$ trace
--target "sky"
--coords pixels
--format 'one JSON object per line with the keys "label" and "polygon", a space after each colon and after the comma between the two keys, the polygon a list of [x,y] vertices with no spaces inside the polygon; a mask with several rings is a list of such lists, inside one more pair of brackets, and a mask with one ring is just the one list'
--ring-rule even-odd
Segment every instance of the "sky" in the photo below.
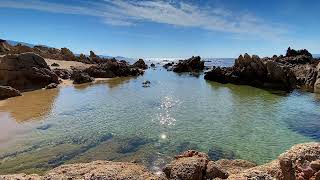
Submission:
{"label": "sky", "polygon": [[67,47],[75,53],[87,53],[93,49],[97,54],[138,58],[165,57],[169,58],[180,57],[188,57],[194,55],[199,55],[203,57],[236,57],[243,53],[256,54],[260,56],[271,56],[275,54],[284,54],[286,49],[290,46],[297,49],[305,48],[316,54],[320,53],[320,20],[320,0],[185,0],[76,0],[0,0],[0,38],[36,44],[41,44],[59,48]]}

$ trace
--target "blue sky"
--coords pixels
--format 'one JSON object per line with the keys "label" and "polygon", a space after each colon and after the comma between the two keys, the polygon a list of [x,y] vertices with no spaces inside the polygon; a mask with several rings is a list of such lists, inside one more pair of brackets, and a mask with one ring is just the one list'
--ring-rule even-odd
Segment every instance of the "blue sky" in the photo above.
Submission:
{"label": "blue sky", "polygon": [[187,57],[193,55],[199,55],[203,57],[236,57],[240,54],[246,52],[263,56],[270,56],[274,54],[283,54],[288,46],[295,48],[305,48],[314,53],[320,53],[320,20],[320,0],[314,0],[206,0],[187,0],[183,1],[173,0],[153,0],[132,0],[128,1],[122,0],[98,0],[94,1],[72,0],[0,0],[0,15],[1,19],[0,32],[0,38],[21,41],[36,44],[43,44],[54,47],[67,47],[76,53],[87,53],[92,49],[98,54],[133,57]]}

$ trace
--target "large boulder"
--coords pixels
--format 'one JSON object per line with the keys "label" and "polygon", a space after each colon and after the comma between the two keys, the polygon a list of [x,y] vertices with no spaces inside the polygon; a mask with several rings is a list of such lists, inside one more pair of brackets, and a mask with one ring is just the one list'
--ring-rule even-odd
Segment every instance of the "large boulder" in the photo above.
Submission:
{"label": "large boulder", "polygon": [[59,83],[58,77],[50,68],[42,57],[34,53],[23,53],[19,54],[7,55],[0,59],[0,84],[3,85],[10,86],[16,89],[21,90],[25,90],[43,88],[47,85],[51,83]]}
{"label": "large boulder", "polygon": [[11,97],[20,96],[21,96],[21,95],[20,91],[17,90],[9,86],[0,86],[0,100],[6,99]]}
{"label": "large boulder", "polygon": [[53,71],[59,78],[64,79],[70,79],[71,75],[71,72],[69,70],[65,69],[55,68],[57,69],[53,69]]}
{"label": "large boulder", "polygon": [[192,56],[192,57],[186,60],[181,60],[173,67],[173,71],[176,72],[188,72],[199,71],[204,70],[204,61],[201,61],[201,57],[199,56]]}
{"label": "large boulder", "polygon": [[45,179],[89,179],[112,180],[130,180],[128,179],[137,180],[165,180],[165,177],[157,176],[148,171],[145,167],[132,163],[119,162],[101,161],[96,161],[89,163],[84,163],[65,165],[56,168],[50,171],[45,175]]}
{"label": "large boulder", "polygon": [[291,48],[290,46],[287,50],[286,55],[288,57],[292,57],[302,55],[310,57],[312,57],[312,54],[308,52],[309,51],[305,49],[297,50],[291,49]]}
{"label": "large boulder", "polygon": [[207,154],[191,150],[189,150],[176,157],[176,159],[169,164],[164,168],[164,172],[169,179],[190,180],[201,180],[205,178],[206,169],[208,161],[209,161],[208,158]]}
{"label": "large boulder", "polygon": [[143,69],[147,69],[148,67],[149,66],[145,63],[143,59],[139,59],[139,60],[135,62],[132,66],[138,68]]}
{"label": "large boulder", "polygon": [[94,81],[94,78],[89,75],[88,73],[80,71],[74,71],[71,76],[71,79],[73,79],[73,83],[76,84],[80,84],[92,82]]}

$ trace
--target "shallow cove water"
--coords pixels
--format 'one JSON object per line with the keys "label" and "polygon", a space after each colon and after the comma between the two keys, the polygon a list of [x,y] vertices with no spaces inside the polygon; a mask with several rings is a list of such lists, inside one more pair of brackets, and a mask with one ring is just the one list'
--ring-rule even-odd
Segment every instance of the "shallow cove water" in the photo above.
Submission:
{"label": "shallow cove water", "polygon": [[[145,165],[153,171],[157,171],[175,155],[187,149],[194,149],[209,153],[210,159],[229,158],[239,158],[249,160],[259,164],[267,162],[275,158],[294,144],[320,140],[320,103],[315,94],[296,91],[288,94],[281,92],[269,91],[248,86],[242,86],[205,81],[202,74],[198,77],[187,74],[176,74],[159,67],[155,69],[148,69],[144,76],[133,78],[116,78],[94,84],[64,87],[50,90],[40,90],[26,93],[21,97],[11,98],[1,104],[0,109],[0,174],[23,172],[30,173],[42,173],[47,170],[65,163],[84,162],[96,160],[134,161]],[[143,88],[141,83],[146,80],[152,81],[149,88]]]}

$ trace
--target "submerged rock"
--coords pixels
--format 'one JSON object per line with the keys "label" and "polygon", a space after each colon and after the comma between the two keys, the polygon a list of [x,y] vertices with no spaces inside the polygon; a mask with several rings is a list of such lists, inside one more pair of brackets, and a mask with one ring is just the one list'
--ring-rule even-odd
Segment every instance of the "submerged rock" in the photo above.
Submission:
{"label": "submerged rock", "polygon": [[50,68],[42,57],[36,54],[32,53],[21,53],[23,54],[7,55],[0,59],[0,84],[13,87],[14,88],[20,90],[37,89],[42,88],[51,83],[55,83],[59,84],[58,77]]}
{"label": "submerged rock", "polygon": [[179,63],[174,66],[173,69],[174,72],[185,72],[200,71],[204,69],[204,61],[201,61],[201,60],[200,56],[195,56],[197,57],[192,56],[192,57],[186,60],[183,60],[179,61]]}
{"label": "submerged rock", "polygon": [[22,95],[21,92],[9,86],[0,86],[0,100],[1,100],[17,96],[21,96]]}

